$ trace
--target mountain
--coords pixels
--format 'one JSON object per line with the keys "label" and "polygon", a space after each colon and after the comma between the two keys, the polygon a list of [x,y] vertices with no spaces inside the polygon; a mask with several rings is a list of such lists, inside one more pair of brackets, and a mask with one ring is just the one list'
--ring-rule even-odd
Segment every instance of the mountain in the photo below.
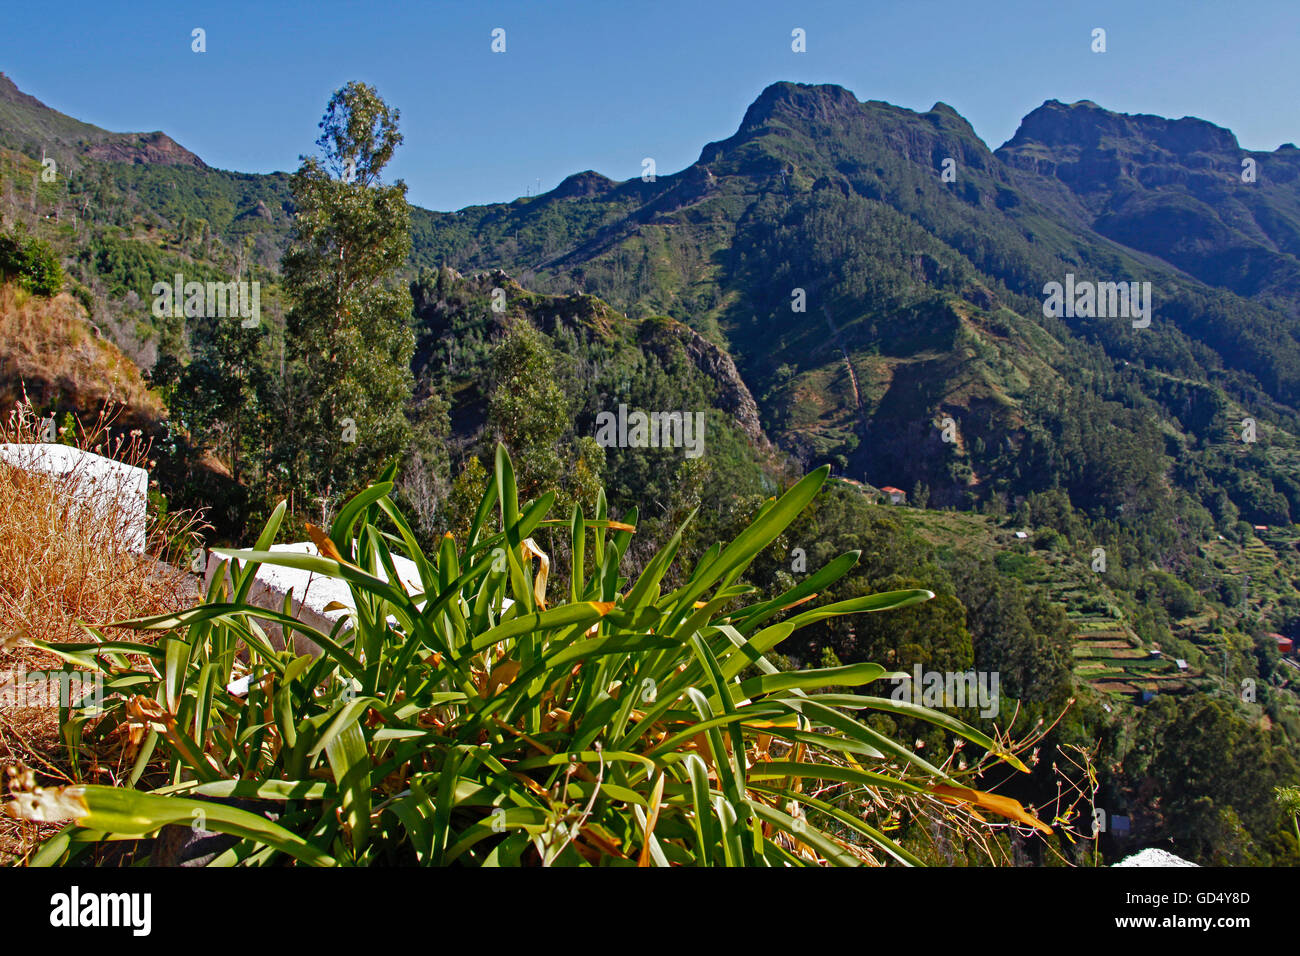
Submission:
{"label": "mountain", "polygon": [[[856,97],[840,86],[775,83],[760,93],[731,137],[704,145],[696,162],[676,173],[620,182],[583,169],[544,194],[442,214],[414,208],[408,270],[415,330],[413,435],[396,489],[431,536],[469,522],[495,436],[509,432],[523,481],[578,497],[598,479],[614,517],[639,508],[625,566],[631,581],[647,555],[687,519],[680,554],[697,556],[750,520],[765,499],[806,469],[830,462],[837,478],[741,582],[774,594],[847,551],[860,551],[860,570],[834,601],[892,588],[927,587],[937,598],[923,607],[816,631],[786,652],[805,663],[871,660],[1000,672],[1029,719],[1052,721],[1078,697],[1054,739],[1095,744],[1105,806],[1147,816],[1150,839],[1171,838],[1164,795],[1186,795],[1197,832],[1272,834],[1261,858],[1292,860],[1267,798],[1244,799],[1220,766],[1270,766],[1249,793],[1292,780],[1300,707],[1272,633],[1300,635],[1300,311],[1296,238],[1300,193],[1294,146],[1267,153],[1241,150],[1231,133],[1200,120],[1118,115],[1090,103],[1045,103],[996,151],[943,102],[922,113]],[[0,213],[60,251],[74,299],[30,309],[16,293],[0,303],[0,320],[41,347],[0,342],[0,364],[10,377],[40,377],[44,401],[78,409],[77,398],[154,387],[140,402],[167,401],[157,477],[175,507],[206,504],[220,539],[244,542],[269,508],[276,465],[268,440],[285,422],[284,328],[278,263],[294,221],[287,174],[239,175],[183,158],[161,134],[109,134],[46,108],[6,82],[0,90]],[[196,280],[262,282],[263,323],[255,331],[151,315],[149,288],[179,271]],[[597,440],[599,418],[621,408],[702,416],[702,455],[682,445],[618,447]],[[1136,283],[1142,316],[1047,308],[1053,284],[1079,289],[1100,283]],[[1018,797],[1047,805],[1061,792],[1044,760]],[[1183,769],[1223,744],[1212,790]],[[54,183],[40,180],[41,147],[71,158]],[[875,505],[885,485],[905,490],[908,508]],[[121,351],[100,345],[80,309]],[[1151,708],[1129,708],[1149,691],[1162,695]]]}
{"label": "mountain", "polygon": [[[411,273],[448,266],[466,274],[500,268],[535,294],[597,296],[634,321],[667,315],[709,343],[746,389],[747,434],[762,433],[807,467],[829,459],[847,476],[878,485],[928,488],[936,505],[1014,498],[1062,486],[1084,507],[1115,515],[1167,480],[1184,449],[1198,447],[1198,470],[1253,521],[1300,514],[1300,486],[1287,477],[1300,433],[1300,295],[1296,294],[1297,150],[1247,154],[1229,132],[1199,120],[1117,115],[1089,103],[1048,103],[1028,115],[1013,140],[993,152],[947,104],[921,113],[857,97],[837,86],[773,83],[757,97],[730,138],[703,146],[698,161],[676,174],[618,182],[587,169],[542,195],[447,213],[413,210]],[[112,209],[68,264],[116,321],[103,323],[123,336],[145,330],[133,353],[144,362],[184,330],[161,328],[147,312],[145,294],[154,277],[184,270],[221,274],[253,267],[272,285],[293,213],[285,175],[252,176],[148,160],[139,136],[106,133],[46,108],[4,80],[5,142],[36,129],[81,148],[84,163],[53,202]],[[1045,286],[1068,279],[1151,283],[1154,306],[1150,328],[1138,331],[1122,318],[1044,316]],[[1266,462],[1243,473],[1234,423],[1253,416],[1268,436]],[[1240,179],[1245,159],[1255,161],[1255,182]],[[1096,434],[1077,434],[1081,418]],[[139,146],[131,164],[117,158]]]}
{"label": "mountain", "polygon": [[1025,117],[1014,137],[997,151],[997,156],[1021,175],[1014,176],[1017,186],[1068,218],[1126,246],[1156,255],[1205,282],[1247,296],[1266,299],[1294,313],[1300,295],[1300,149],[1289,143],[1270,153],[1243,151],[1230,131],[1190,116],[1175,121],[1155,116],[1114,114],[1086,101],[1068,106],[1052,99]]}
{"label": "mountain", "polygon": [[31,153],[41,149],[67,167],[79,166],[88,160],[175,166],[188,166],[205,170],[209,168],[196,155],[182,147],[161,131],[146,133],[116,133],[76,120],[46,106],[34,97],[20,91],[9,77],[0,71],[0,145]]}
{"label": "mountain", "polygon": [[[932,486],[938,503],[978,500],[992,489],[1019,495],[1053,487],[1064,468],[1079,499],[1113,509],[1170,468],[1163,429],[1180,443],[1229,439],[1229,419],[1251,413],[1285,425],[1279,444],[1292,447],[1300,392],[1300,339],[1289,223],[1300,196],[1288,148],[1255,158],[1261,172],[1255,192],[1231,187],[1243,157],[1230,134],[1200,121],[1126,117],[1088,105],[1042,107],[1007,146],[992,152],[956,112],[941,102],[924,114],[856,97],[840,87],[777,83],[762,91],[731,138],[704,146],[696,163],[670,176],[616,183],[588,171],[535,198],[417,217],[415,263],[504,269],[540,291],[596,293],[632,316],[670,314],[726,348],[758,401],[767,433],[807,464],[837,459],[848,474],[878,484]],[[1044,317],[1044,285],[1067,278],[1150,282],[1155,300],[1153,325],[1142,334],[1121,319]],[[1066,405],[1104,429],[1101,444],[1126,449],[1149,464],[1141,478],[1106,454],[1049,469],[1041,459],[1060,456],[1042,436],[1067,433]],[[1175,205],[1203,204],[1206,242],[1171,244],[1142,224],[1142,201],[1124,198],[1146,181],[1159,218]],[[1109,149],[1146,165],[1119,164],[1112,178],[1096,158]],[[1150,435],[1129,419],[1161,423]]]}
{"label": "mountain", "polygon": [[[214,169],[163,132],[116,133],[73,119],[21,91],[8,76],[0,72],[0,180],[9,181],[11,193],[35,193],[29,205],[9,197],[16,209],[0,210],[10,216],[34,210],[39,200],[46,217],[61,223],[93,223],[88,268],[72,270],[86,285],[116,301],[132,289],[142,296],[148,291],[140,288],[145,269],[129,267],[132,260],[154,266],[158,256],[121,234],[129,226],[148,232],[165,229],[174,235],[180,257],[208,261],[225,271],[257,264],[275,273],[292,224],[287,174],[244,174]],[[48,182],[41,177],[44,157],[57,163]],[[148,324],[148,314],[138,313],[130,317]],[[184,264],[173,257],[167,268]]]}

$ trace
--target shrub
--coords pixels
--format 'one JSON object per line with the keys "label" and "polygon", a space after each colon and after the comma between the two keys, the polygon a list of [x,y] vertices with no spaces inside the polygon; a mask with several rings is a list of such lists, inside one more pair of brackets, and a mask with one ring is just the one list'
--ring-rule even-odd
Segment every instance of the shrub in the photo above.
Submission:
{"label": "shrub", "polygon": [[1067,542],[1059,532],[1052,528],[1044,528],[1037,533],[1033,540],[1033,544],[1036,549],[1058,551],[1063,550]]}
{"label": "shrub", "polygon": [[[883,711],[927,720],[1025,770],[999,743],[946,715],[907,703],[850,692],[885,675],[883,667],[865,663],[781,673],[765,656],[795,630],[828,617],[903,607],[934,596],[921,589],[870,595],[791,613],[854,566],[858,552],[843,554],[776,599],[756,600],[740,575],[814,497],[828,472],[820,468],[772,502],[727,546],[713,545],[676,590],[660,588],[681,541],[682,529],[651,559],[635,583],[619,578],[619,565],[635,531],[636,513],[611,521],[602,491],[591,520],[576,505],[569,520],[547,520],[554,493],[521,507],[509,456],[498,446],[494,469],[461,549],[448,534],[434,556],[420,553],[414,532],[390,500],[394,468],[341,509],[328,535],[312,527],[318,555],[269,551],[286,510],[282,502],[250,551],[223,550],[231,576],[215,575],[204,602],[188,611],[130,622],[161,637],[146,666],[131,665],[139,646],[106,641],[58,651],[69,660],[106,670],[107,713],[94,727],[68,731],[74,741],[121,734],[132,763],[125,788],[91,785],[42,789],[20,771],[8,812],[29,819],[76,821],[44,845],[35,864],[71,862],[104,839],[141,837],[198,819],[229,838],[211,864],[642,865],[787,865],[919,862],[884,832],[899,805],[941,814],[949,802],[1002,813],[1022,824],[1045,828],[1013,801],[957,785],[957,780],[853,716],[855,711]],[[348,582],[353,609],[327,635],[280,611],[251,606],[247,599],[260,563],[283,565]],[[565,602],[548,598],[549,561],[530,536],[542,526],[568,529],[573,558]],[[267,625],[304,635],[323,649],[319,658],[274,649]],[[417,565],[423,591],[411,595],[398,581],[393,555],[403,553]],[[747,665],[760,673],[738,681]]]}
{"label": "shrub", "polygon": [[0,277],[15,279],[21,287],[39,296],[48,297],[58,294],[62,289],[64,278],[63,270],[57,254],[49,244],[40,239],[19,233],[11,234],[0,233]]}
{"label": "shrub", "polygon": [[86,286],[80,283],[76,283],[72,290],[72,295],[83,307],[88,317],[94,318],[95,314],[95,304],[93,292]]}

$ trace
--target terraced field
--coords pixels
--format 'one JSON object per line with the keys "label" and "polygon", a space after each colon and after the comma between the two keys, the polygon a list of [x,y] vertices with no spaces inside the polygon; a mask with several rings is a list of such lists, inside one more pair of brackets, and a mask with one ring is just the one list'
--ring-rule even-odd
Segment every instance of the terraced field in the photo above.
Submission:
{"label": "terraced field", "polygon": [[[1071,553],[1033,548],[1030,539],[1015,538],[1016,529],[999,525],[995,519],[977,514],[899,509],[920,535],[940,549],[975,549],[995,557],[1004,571],[1047,593],[1051,601],[1064,607],[1073,627],[1075,671],[1080,679],[1102,694],[1139,703],[1145,693],[1183,693],[1212,682],[1203,672],[1191,666],[1181,671],[1174,661],[1156,653],[1158,648],[1146,646],[1126,619],[1120,601],[1106,583],[1104,573],[1093,572],[1089,561]],[[1208,618],[1206,632],[1217,620]]]}
{"label": "terraced field", "polygon": [[[1151,695],[1221,690],[1227,680],[1234,688],[1241,674],[1223,669],[1225,647],[1238,659],[1254,656],[1250,638],[1241,632],[1241,608],[1207,604],[1201,613],[1170,622],[1174,637],[1193,646],[1185,649],[1187,669],[1179,669],[1173,648],[1162,648],[1144,641],[1126,615],[1125,602],[1108,586],[1106,573],[1092,571],[1090,554],[1035,548],[1036,529],[1011,527],[1005,520],[977,513],[917,509],[906,505],[896,513],[940,554],[963,551],[979,553],[996,561],[1000,570],[1046,593],[1051,601],[1064,607],[1073,629],[1075,673],[1081,681],[1114,703],[1140,704]],[[1258,532],[1243,545],[1218,539],[1203,546],[1202,553],[1226,579],[1245,582],[1246,612],[1252,623],[1275,621],[1280,600],[1288,595],[1300,594],[1300,528],[1272,528]],[[1186,583],[1215,599],[1206,582],[1193,580]],[[1290,683],[1300,687],[1300,670]],[[1028,538],[1016,538],[1018,529],[1027,532]]]}
{"label": "terraced field", "polygon": [[1033,552],[1043,569],[1036,583],[1048,592],[1053,601],[1065,607],[1074,631],[1073,653],[1076,674],[1100,693],[1139,702],[1145,693],[1181,693],[1190,689],[1197,674],[1190,668],[1180,671],[1175,661],[1163,657],[1157,648],[1146,645],[1125,618],[1119,601],[1105,582],[1103,573],[1093,572],[1090,566],[1071,555],[1051,552]]}

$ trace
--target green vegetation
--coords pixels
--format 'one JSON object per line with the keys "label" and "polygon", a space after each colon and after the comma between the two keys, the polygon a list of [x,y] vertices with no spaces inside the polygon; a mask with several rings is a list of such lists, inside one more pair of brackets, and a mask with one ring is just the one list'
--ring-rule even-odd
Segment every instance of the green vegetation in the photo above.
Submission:
{"label": "green vegetation", "polygon": [[27,235],[20,229],[13,233],[0,232],[0,281],[13,280],[22,288],[36,295],[48,297],[55,295],[63,289],[64,274],[56,253],[49,244],[36,237]]}
{"label": "green vegetation", "polygon": [[[960,786],[959,780],[852,714],[893,713],[932,724],[1023,770],[1021,762],[988,736],[940,712],[851,691],[884,677],[884,667],[863,663],[782,673],[765,656],[804,626],[866,612],[905,608],[932,597],[925,589],[904,589],[820,605],[773,624],[774,615],[850,570],[858,556],[852,551],[782,595],[758,599],[739,579],[749,564],[817,494],[827,471],[811,473],[762,510],[733,542],[712,548],[678,588],[664,590],[664,576],[678,554],[679,531],[632,582],[619,573],[637,514],[610,521],[602,493],[593,519],[547,520],[554,494],[520,505],[511,459],[499,446],[494,471],[463,550],[447,538],[428,556],[390,499],[392,470],[341,510],[328,537],[317,535],[320,557],[270,552],[285,510],[282,502],[251,551],[225,551],[233,576],[218,575],[198,608],[129,623],[162,634],[157,647],[109,642],[43,646],[70,661],[105,671],[109,715],[92,726],[76,716],[64,726],[71,746],[85,746],[116,728],[140,728],[141,742],[127,787],[75,785],[47,791],[24,782],[9,809],[31,820],[76,820],[46,843],[33,862],[43,866],[83,858],[105,839],[143,837],[166,825],[193,823],[235,837],[210,865],[336,864],[513,865],[847,865],[920,862],[886,833],[890,811],[907,800],[941,814],[935,793],[954,795],[1027,825],[1035,822],[1018,804]],[[246,603],[257,566],[271,562],[347,581],[355,608],[327,636],[284,614]],[[548,598],[548,567],[530,537],[546,523],[566,529],[574,557],[566,596]],[[308,637],[324,650],[320,659],[273,650],[264,635],[271,624]],[[424,592],[396,587],[395,553],[415,561]],[[239,672],[247,676],[246,700],[228,688]],[[153,667],[132,665],[128,656],[144,651]]]}
{"label": "green vegetation", "polygon": [[1134,732],[1135,745],[1124,762],[1124,773],[1135,783],[1149,783],[1160,796],[1154,809],[1156,820],[1151,836],[1155,839],[1169,839],[1194,858],[1210,865],[1268,865],[1300,858],[1300,845],[1281,806],[1272,799],[1276,780],[1295,780],[1300,768],[1279,731],[1269,731],[1236,719],[1228,703],[1197,697],[1178,700],[1160,697],[1143,711]]}
{"label": "green vegetation", "polygon": [[[772,655],[771,665],[997,671],[1003,700],[999,716],[960,715],[989,738],[1039,727],[1042,760],[1006,786],[1026,806],[1054,805],[1063,755],[1087,750],[1098,807],[1132,814],[1135,836],[1205,862],[1295,863],[1294,822],[1269,794],[1296,785],[1300,708],[1295,671],[1280,660],[1270,632],[1300,633],[1300,327],[1296,315],[1297,200],[1289,150],[1270,155],[1271,176],[1244,195],[1233,176],[1206,179],[1202,161],[1166,151],[1154,118],[1117,118],[1088,104],[1047,104],[996,154],[946,105],[918,114],[827,87],[775,83],[756,100],[733,138],[708,146],[692,167],[649,184],[580,173],[545,195],[445,214],[407,208],[403,185],[377,181],[398,139],[396,117],[369,88],[353,84],[331,101],[323,151],[295,175],[247,176],[207,169],[174,144],[99,130],[0,94],[0,203],[39,251],[28,274],[49,276],[58,259],[92,322],[142,366],[171,416],[156,434],[160,483],[177,507],[207,506],[215,542],[248,541],[287,495],[292,536],[383,470],[420,546],[440,556],[445,528],[468,556],[500,441],[512,451],[523,499],[553,497],[559,512],[640,509],[636,533],[618,549],[629,580],[647,572],[670,540],[678,558],[661,571],[665,590],[684,588],[778,488],[823,463],[837,474],[766,550],[759,550],[741,579],[767,595],[795,589],[851,550],[862,560],[819,590],[825,600],[851,601],[880,590],[932,590],[935,599],[885,615],[810,621]],[[260,327],[150,314],[150,286],[179,272],[196,280],[261,280],[265,313]],[[1154,323],[1043,317],[1042,285],[1066,276],[1153,282]],[[596,415],[619,407],[705,412],[706,454],[694,460],[671,448],[600,448],[594,441]],[[557,588],[610,573],[577,550],[568,525],[538,524],[532,546],[550,556]],[[958,839],[935,847],[927,823],[901,811],[890,837],[920,860],[977,863]],[[863,715],[873,732],[941,752],[947,738],[935,725],[891,712]],[[1030,844],[1014,834],[998,847],[1042,863],[1093,859],[1091,845]],[[1242,788],[1200,762],[1216,745],[1200,724],[1222,736],[1227,760],[1252,768]],[[1107,173],[1110,153],[1172,172],[1150,180]],[[1239,152],[1208,133],[1199,150],[1234,170]],[[876,507],[881,485],[912,489],[905,508]],[[1058,824],[1086,840],[1088,825],[1058,806]],[[53,183],[40,176],[46,145],[61,167]],[[957,182],[936,176],[940,157],[957,158]],[[1103,837],[1108,857],[1126,847]]]}
{"label": "green vegetation", "polygon": [[[577,501],[590,508],[596,487],[603,485],[616,509],[649,502],[632,556],[639,566],[648,558],[650,543],[662,543],[703,499],[716,503],[702,512],[683,544],[686,554],[699,555],[711,540],[735,531],[742,512],[773,491],[786,471],[766,458],[735,420],[718,409],[720,392],[745,389],[742,382],[714,374],[712,346],[688,329],[663,317],[632,322],[592,296],[548,296],[528,291],[502,274],[463,277],[446,268],[421,274],[412,285],[419,331],[414,364],[418,393],[446,397],[446,413],[463,445],[439,465],[438,483],[447,487],[471,459],[490,460],[495,441],[504,441],[520,462],[520,487],[531,494],[554,490],[563,508]],[[601,448],[595,441],[597,415],[622,404],[634,409],[705,412],[705,455],[688,459],[680,448]],[[468,525],[467,502],[443,496],[444,526],[461,528]],[[501,312],[492,307],[494,289],[500,289]]]}
{"label": "green vegetation", "polygon": [[293,305],[287,317],[286,350],[289,366],[282,450],[277,456],[287,469],[292,488],[322,501],[326,512],[384,462],[404,449],[410,434],[404,407],[413,390],[410,366],[414,340],[407,323],[412,308],[408,291],[390,288],[389,280],[410,252],[405,184],[382,186],[379,177],[401,141],[397,111],[388,107],[368,85],[353,82],[333,95],[321,124],[322,161],[308,157],[291,181],[297,210],[293,242],[284,259],[284,281]]}

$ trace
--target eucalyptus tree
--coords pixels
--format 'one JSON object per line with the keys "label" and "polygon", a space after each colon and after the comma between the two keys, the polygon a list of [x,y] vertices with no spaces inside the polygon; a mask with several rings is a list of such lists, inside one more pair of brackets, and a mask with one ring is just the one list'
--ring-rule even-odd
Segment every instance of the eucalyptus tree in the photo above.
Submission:
{"label": "eucalyptus tree", "polygon": [[324,510],[376,472],[382,462],[400,453],[410,437],[406,409],[412,390],[410,362],[414,349],[410,290],[395,277],[410,253],[409,210],[404,181],[385,185],[381,175],[403,138],[398,130],[399,111],[387,105],[372,86],[353,81],[333,94],[320,125],[319,157],[305,157],[290,182],[296,208],[292,241],[282,260],[285,287],[292,306],[287,316],[284,421],[279,462],[289,487],[320,502]]}

